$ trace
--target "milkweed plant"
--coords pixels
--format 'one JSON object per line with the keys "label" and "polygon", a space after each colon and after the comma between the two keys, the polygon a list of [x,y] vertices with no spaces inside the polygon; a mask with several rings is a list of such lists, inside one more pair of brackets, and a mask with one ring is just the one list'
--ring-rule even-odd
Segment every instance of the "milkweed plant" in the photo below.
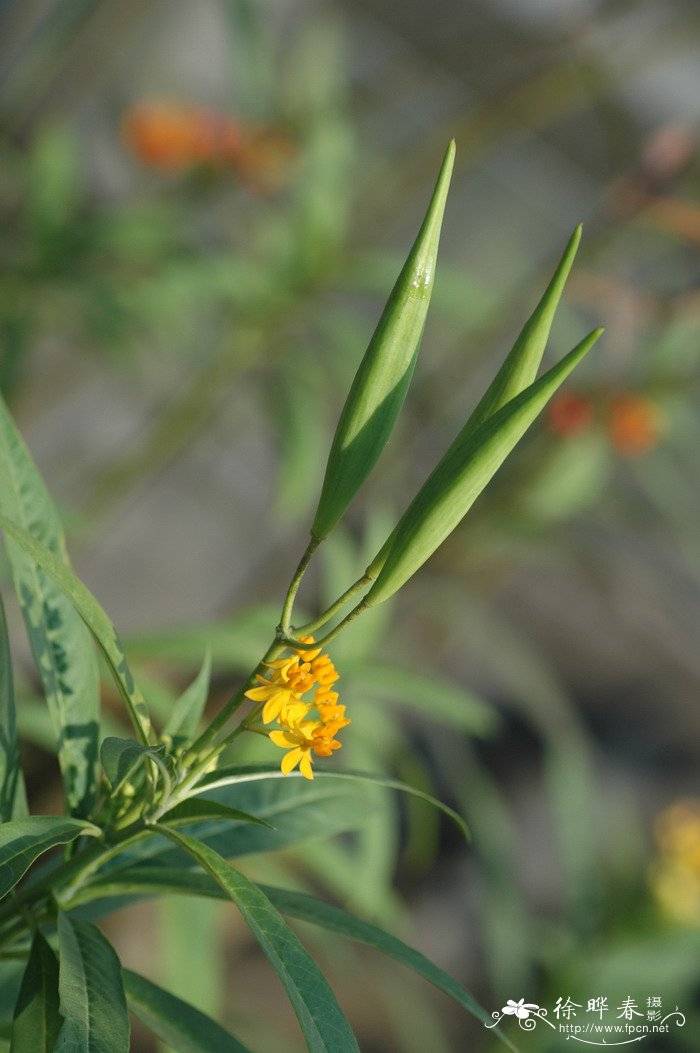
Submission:
{"label": "milkweed plant", "polygon": [[[329,984],[285,918],[299,919],[378,949],[423,976],[484,1022],[491,1019],[466,990],[429,960],[388,932],[308,894],[256,885],[227,861],[226,836],[247,827],[269,832],[267,820],[242,806],[250,783],[272,782],[284,796],[290,779],[365,780],[428,797],[397,781],[343,769],[336,755],[352,729],[350,700],[343,699],[331,646],[334,638],[367,610],[386,601],[409,580],[453,530],[556,390],[601,335],[597,329],[536,380],[555,312],[581,237],[577,227],[543,296],[480,402],[360,577],[314,620],[299,626],[294,619],[295,599],[307,567],[374,467],[400,414],[415,366],[434,281],[438,243],[454,158],[454,143],[449,144],[425,218],[356,373],[334,435],[308,544],[290,581],[270,646],[237,692],[208,723],[203,720],[208,689],[206,670],[179,698],[163,727],[154,728],[143,694],[131,673],[117,632],[102,607],[71,570],[60,521],[47,490],[4,404],[0,404],[0,519],[11,574],[54,729],[65,796],[65,815],[29,815],[19,755],[9,641],[0,603],[0,967],[2,984],[17,993],[0,1034],[13,1053],[126,1053],[130,1042],[129,1010],[174,1051],[233,1052],[247,1048],[219,1024],[143,976],[125,968],[95,921],[115,906],[147,896],[183,894],[232,900],[282,982],[312,1053],[350,1053],[358,1044]],[[131,738],[101,737],[98,651],[112,675],[133,729]],[[235,764],[237,739],[255,733],[269,741],[269,763],[258,767]],[[463,827],[460,817],[432,798],[428,799]]]}

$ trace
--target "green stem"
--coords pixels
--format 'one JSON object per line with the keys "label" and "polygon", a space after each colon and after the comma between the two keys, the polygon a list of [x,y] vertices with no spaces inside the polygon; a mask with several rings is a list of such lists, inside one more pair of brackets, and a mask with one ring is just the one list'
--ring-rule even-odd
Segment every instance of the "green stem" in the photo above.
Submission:
{"label": "green stem", "polygon": [[[286,645],[281,644],[276,638],[272,643],[259,663],[233,698],[226,703],[210,724],[194,743],[189,748],[184,758],[184,765],[199,761],[202,753],[216,738],[219,732],[233,714],[245,701],[245,692],[255,684],[256,677],[266,664],[279,655]],[[190,777],[195,768],[187,775],[186,783],[190,785]]]}
{"label": "green stem", "polygon": [[280,627],[283,634],[288,634],[291,628],[291,620],[294,602],[303,577],[314,553],[322,541],[312,534],[308,545],[291,580],[284,602],[280,620]]}
{"label": "green stem", "polygon": [[282,634],[278,637],[281,644],[286,647],[291,647],[300,650],[307,650],[325,647],[329,643],[353,621],[369,607],[365,598],[349,612],[347,616],[339,622],[337,626],[324,636],[313,643],[305,643],[300,641],[292,636]]}
{"label": "green stem", "polygon": [[372,578],[369,575],[365,574],[352,585],[330,606],[317,619],[306,624],[295,630],[298,635],[307,635],[314,632],[329,621],[350,599],[372,582]]}

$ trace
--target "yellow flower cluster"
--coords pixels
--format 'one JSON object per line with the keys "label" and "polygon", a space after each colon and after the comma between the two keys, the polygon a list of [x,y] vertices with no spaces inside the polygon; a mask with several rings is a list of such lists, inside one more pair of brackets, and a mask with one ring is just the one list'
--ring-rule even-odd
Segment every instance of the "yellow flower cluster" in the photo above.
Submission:
{"label": "yellow flower cluster", "polygon": [[655,837],[660,854],[651,869],[651,885],[656,898],[665,914],[675,920],[700,926],[700,800],[693,798],[683,798],[675,802],[658,816],[655,825]]}
{"label": "yellow flower cluster", "polygon": [[[246,691],[246,697],[263,705],[261,717],[265,725],[277,721],[281,729],[269,731],[270,741],[288,751],[281,761],[281,772],[288,775],[298,764],[303,777],[313,780],[312,755],[329,756],[342,745],[335,737],[339,730],[351,722],[345,716],[345,706],[338,704],[339,695],[332,687],[340,677],[330,657],[319,649],[296,649],[293,654],[268,664],[271,671],[269,678],[257,675],[259,685]],[[300,642],[310,644],[314,642],[313,636],[300,637]],[[309,713],[315,708],[317,715],[316,719],[309,719]],[[313,698],[303,698],[314,687]]]}

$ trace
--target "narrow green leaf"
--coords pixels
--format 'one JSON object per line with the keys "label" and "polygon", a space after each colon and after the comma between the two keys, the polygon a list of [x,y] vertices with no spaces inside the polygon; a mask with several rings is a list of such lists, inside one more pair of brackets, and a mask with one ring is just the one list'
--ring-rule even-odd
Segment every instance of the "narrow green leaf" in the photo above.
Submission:
{"label": "narrow green leaf", "polygon": [[18,882],[37,858],[54,846],[70,843],[82,834],[90,836],[101,836],[101,830],[92,824],[81,820],[62,817],[42,816],[33,816],[0,825],[0,898],[6,895]]}
{"label": "narrow green leaf", "polygon": [[484,395],[471,415],[460,436],[462,441],[504,405],[527,388],[535,380],[546,346],[556,311],[575,257],[581,239],[582,225],[578,225],[574,231],[551,281],[537,306],[525,325],[508,356]]}
{"label": "narrow green leaf", "polygon": [[405,512],[392,536],[393,540],[388,552],[383,548],[366,573],[377,578],[364,601],[370,606],[383,602],[396,592],[419,568],[455,528],[562,382],[600,337],[603,329],[597,329],[537,381],[501,408],[474,432],[467,427],[457,437]]}
{"label": "narrow green leaf", "polygon": [[[267,886],[260,886],[263,892],[280,913],[317,926],[372,947],[398,961],[436,986],[481,1021],[492,1023],[492,1018],[465,988],[421,953],[406,944],[395,936],[343,910],[304,894]],[[180,868],[150,866],[133,869],[110,880],[106,878],[81,891],[78,902],[84,903],[100,896],[129,895],[139,896],[176,894],[193,895],[215,898],[225,898],[226,892],[209,874]],[[515,1049],[500,1031],[493,1030],[510,1048]]]}
{"label": "narrow green leaf", "polygon": [[[314,768],[314,778],[345,780],[375,785],[400,791],[419,798],[447,815],[459,828],[468,842],[470,838],[469,831],[462,817],[451,808],[429,794],[395,779],[368,773]],[[303,779],[302,774],[296,770],[284,776],[280,770],[257,766],[249,768],[222,769],[206,777],[192,792],[196,794],[208,792],[218,788],[263,780],[278,780]]]}
{"label": "narrow green leaf", "polygon": [[[454,1000],[480,1021],[491,1024],[492,1018],[465,988],[421,953],[386,931],[343,910],[307,894],[266,886],[261,886],[266,896],[282,914],[323,928],[329,931],[372,947],[399,962],[427,980]],[[511,1049],[515,1049],[503,1035],[499,1035]]]}
{"label": "narrow green leaf", "polygon": [[271,825],[263,819],[244,811],[226,805],[213,800],[208,800],[200,798],[192,798],[181,803],[170,810],[161,817],[160,822],[174,827],[188,825],[202,821],[227,819],[256,824],[273,830]]}
{"label": "narrow green leaf", "polygon": [[138,736],[146,746],[149,741],[150,723],[143,696],[134,681],[120,641],[115,629],[105,612],[83,583],[47,548],[38,542],[23,529],[4,515],[0,515],[0,526],[34,563],[44,571],[52,583],[68,599],[92,633],[103,654],[126,706]]}
{"label": "narrow green leaf", "polygon": [[12,1032],[11,1053],[52,1053],[63,1022],[59,1010],[59,994],[58,990],[59,968],[55,954],[41,933],[37,931],[34,937],[15,1008]]}
{"label": "narrow green leaf", "polygon": [[248,1049],[217,1023],[197,1009],[138,974],[124,969],[123,976],[127,1000],[130,1009],[158,1038],[178,1053],[249,1053]]}
{"label": "narrow green leaf", "polygon": [[184,737],[195,736],[208,697],[211,673],[211,651],[208,647],[202,666],[197,676],[176,702],[169,719],[164,728],[164,734]]}
{"label": "narrow green leaf", "polygon": [[417,238],[395,285],[355,377],[342,412],[331,447],[321,495],[311,532],[314,537],[323,538],[330,532],[372,470],[384,448],[403,405],[415,365],[432,291],[440,232],[454,160],[455,147],[453,141],[448,147],[427,213]]}
{"label": "narrow green leaf", "polygon": [[162,832],[191,855],[222,888],[239,909],[243,918],[281,979],[298,1019],[310,1053],[359,1053],[357,1042],[324,976],[296,936],[258,887],[208,847],[180,833],[161,827]]}
{"label": "narrow green leaf", "polygon": [[24,782],[20,766],[11,657],[3,604],[0,596],[0,823],[25,817],[28,813]]}
{"label": "narrow green leaf", "polygon": [[[89,634],[69,600],[40,568],[18,539],[7,540],[7,552],[33,655],[41,677],[59,746],[59,758],[67,800],[71,811],[80,816],[88,815],[96,792],[99,709],[99,673],[96,654]],[[58,514],[42,479],[4,403],[0,397],[0,514],[11,520],[37,543],[41,542],[56,564],[70,574],[63,532]]]}
{"label": "narrow green leaf", "polygon": [[112,946],[100,931],[92,925],[71,918],[61,910],[58,915],[60,962],[59,976],[60,1010],[64,1021],[54,1053],[129,1053],[130,1030],[120,962]]}

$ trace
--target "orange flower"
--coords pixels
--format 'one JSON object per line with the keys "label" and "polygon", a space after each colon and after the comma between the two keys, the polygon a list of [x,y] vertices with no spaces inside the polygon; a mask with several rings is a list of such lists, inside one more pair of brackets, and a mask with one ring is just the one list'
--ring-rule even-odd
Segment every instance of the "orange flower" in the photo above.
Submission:
{"label": "orange flower", "polygon": [[193,130],[191,112],[184,107],[167,101],[142,101],[129,110],[122,123],[122,135],[126,144],[143,162],[151,167],[171,171],[181,171],[192,164]]}
{"label": "orange flower", "polygon": [[[305,778],[313,779],[311,751],[319,756],[330,756],[342,745],[334,736],[351,721],[345,715],[345,706],[338,704],[339,695],[331,686],[340,678],[332,660],[318,648],[295,648],[292,654],[265,664],[270,671],[269,677],[257,676],[258,685],[246,690],[246,697],[262,705],[262,720],[266,725],[276,720],[280,728],[268,732],[271,742],[288,751],[282,761],[281,768],[283,774],[288,774],[298,765]],[[306,719],[310,711],[316,707],[320,720]],[[312,702],[302,697],[317,684]],[[313,636],[299,638],[301,643],[314,644]]]}
{"label": "orange flower", "polygon": [[547,412],[547,421],[549,428],[553,434],[563,437],[577,434],[583,431],[590,425],[593,415],[593,407],[590,399],[579,394],[563,392],[557,395],[550,403]]}
{"label": "orange flower", "polygon": [[296,151],[292,140],[282,131],[272,126],[243,127],[229,115],[207,108],[185,105],[165,100],[144,100],[134,105],[127,113],[122,123],[122,136],[125,143],[144,164],[163,171],[183,172],[202,167],[228,168],[253,191],[267,192],[279,189],[288,180],[289,162]]}
{"label": "orange flower", "polygon": [[658,406],[645,396],[634,394],[624,394],[613,399],[610,406],[607,425],[611,443],[618,452],[628,456],[643,455],[656,446],[660,437],[661,416]]}

